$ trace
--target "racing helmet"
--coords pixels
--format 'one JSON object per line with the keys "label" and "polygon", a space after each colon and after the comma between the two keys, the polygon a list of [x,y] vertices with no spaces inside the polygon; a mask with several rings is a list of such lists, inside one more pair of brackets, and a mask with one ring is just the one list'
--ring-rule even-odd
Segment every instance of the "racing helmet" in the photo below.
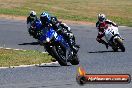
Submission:
{"label": "racing helmet", "polygon": [[105,14],[98,14],[98,18],[99,22],[105,22],[106,18]]}
{"label": "racing helmet", "polygon": [[34,11],[30,11],[29,15],[31,19],[31,20],[35,20],[36,18],[36,12]]}
{"label": "racing helmet", "polygon": [[51,17],[50,16],[47,12],[43,12],[42,14],[41,12],[40,19],[43,25],[44,24],[49,23],[51,21]]}
{"label": "racing helmet", "polygon": [[58,21],[57,17],[53,16],[55,17],[51,17],[51,20],[52,24],[56,24]]}

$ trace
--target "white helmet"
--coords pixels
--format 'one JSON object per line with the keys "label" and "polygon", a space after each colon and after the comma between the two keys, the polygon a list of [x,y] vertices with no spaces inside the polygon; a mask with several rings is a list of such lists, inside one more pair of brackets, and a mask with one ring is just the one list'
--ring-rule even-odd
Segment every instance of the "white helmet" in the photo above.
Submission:
{"label": "white helmet", "polygon": [[30,18],[35,19],[36,17],[36,12],[34,11],[30,11],[30,15],[29,13],[30,17]]}
{"label": "white helmet", "polygon": [[106,18],[105,14],[98,14],[98,19],[100,22],[104,22],[106,19]]}

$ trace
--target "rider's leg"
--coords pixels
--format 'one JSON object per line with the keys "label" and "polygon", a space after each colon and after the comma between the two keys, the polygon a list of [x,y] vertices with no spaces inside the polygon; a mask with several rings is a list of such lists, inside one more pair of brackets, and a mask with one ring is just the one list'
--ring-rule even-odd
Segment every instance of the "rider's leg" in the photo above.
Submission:
{"label": "rider's leg", "polygon": [[102,38],[103,37],[97,36],[96,40],[100,43],[104,44],[108,50],[108,43],[103,40]]}
{"label": "rider's leg", "polygon": [[75,53],[77,53],[80,47],[80,46],[75,43],[75,38],[73,34],[71,33],[66,33],[66,37],[68,41],[70,46]]}

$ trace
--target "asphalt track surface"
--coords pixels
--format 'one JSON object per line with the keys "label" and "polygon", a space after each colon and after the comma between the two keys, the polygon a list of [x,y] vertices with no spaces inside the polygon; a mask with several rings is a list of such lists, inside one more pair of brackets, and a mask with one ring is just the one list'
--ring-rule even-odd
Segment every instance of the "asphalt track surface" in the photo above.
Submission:
{"label": "asphalt track surface", "polygon": [[[69,25],[72,29],[72,30],[76,37],[77,41],[77,42],[81,47],[78,53],[80,60],[80,65],[85,69],[87,73],[100,74],[111,74],[109,73],[116,74],[121,73],[125,74],[126,73],[132,75],[132,28],[130,27],[119,27],[119,31],[122,36],[125,40],[124,39],[124,44],[126,48],[126,52],[112,52],[112,49],[110,48],[107,50],[104,45],[102,45],[96,42],[95,37],[96,39],[97,32],[96,28],[93,26],[87,25],[71,24],[73,25]],[[76,74],[77,66],[67,66],[51,65],[47,66],[35,67],[36,66],[28,67],[0,69],[0,88],[132,88],[132,83],[126,84],[87,84],[83,86],[78,85],[76,82]],[[1,19],[0,22],[0,47],[16,48],[23,49],[27,49],[34,50],[43,51],[43,47],[38,45],[36,41],[27,33],[26,25],[24,21],[17,21],[5,20]]]}

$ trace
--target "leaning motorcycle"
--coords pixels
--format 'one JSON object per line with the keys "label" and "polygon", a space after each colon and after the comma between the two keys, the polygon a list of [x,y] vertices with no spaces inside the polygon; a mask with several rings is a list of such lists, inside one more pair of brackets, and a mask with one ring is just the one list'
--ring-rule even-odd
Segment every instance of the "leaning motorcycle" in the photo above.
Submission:
{"label": "leaning motorcycle", "polygon": [[42,31],[42,36],[40,36],[39,41],[42,41],[40,42],[44,45],[47,52],[56,59],[61,66],[67,66],[68,61],[69,62],[73,65],[77,65],[79,64],[79,60],[77,54],[73,52],[73,51],[70,47],[68,43],[64,38],[61,34],[60,36],[50,25],[50,27],[46,27],[42,30],[43,32]]}
{"label": "leaning motorcycle", "polygon": [[106,28],[104,32],[106,41],[108,42],[109,46],[113,47],[112,48],[115,52],[119,50],[117,49],[121,49],[122,52],[125,52],[125,48],[123,42],[123,40],[120,35],[118,29],[118,27],[115,27],[111,25],[110,26]]}
{"label": "leaning motorcycle", "polygon": [[38,39],[39,35],[40,33],[41,35],[41,28],[42,24],[40,20],[38,19],[36,20],[30,24],[29,23],[30,26],[28,30],[28,32],[30,35],[31,36],[36,39]]}

